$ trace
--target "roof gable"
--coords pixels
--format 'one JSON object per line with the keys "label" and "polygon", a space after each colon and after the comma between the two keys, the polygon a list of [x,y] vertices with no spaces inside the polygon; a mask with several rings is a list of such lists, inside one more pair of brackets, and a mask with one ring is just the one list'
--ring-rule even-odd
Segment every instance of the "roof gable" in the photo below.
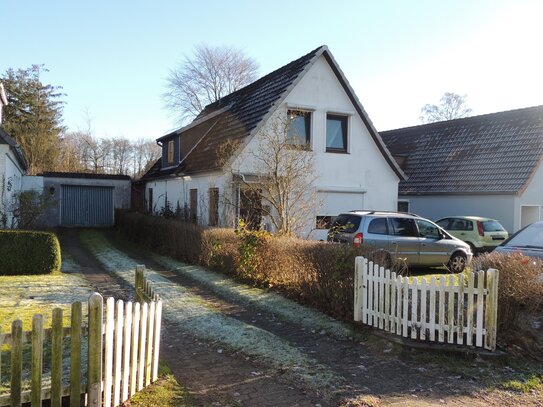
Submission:
{"label": "roof gable", "polygon": [[543,106],[527,108],[471,117],[382,132],[380,133],[388,148],[394,156],[404,157],[404,170],[410,179],[400,182],[399,190],[400,194],[519,194],[524,190],[543,159]]}
{"label": "roof gable", "polygon": [[[326,46],[322,46],[269,74],[247,86],[222,98],[218,101],[207,106],[191,124],[158,139],[159,142],[167,139],[174,134],[181,134],[181,139],[190,138],[185,155],[175,172],[188,174],[219,169],[223,160],[218,156],[222,153],[220,148],[226,141],[243,147],[277,108],[319,57],[324,56],[368,129],[371,136],[388,163],[401,179],[406,178],[388,150],[353,91],[345,77]],[[170,175],[161,171],[157,166],[153,166],[152,173],[145,174],[143,178],[147,178]]]}
{"label": "roof gable", "polygon": [[17,160],[23,171],[26,171],[28,168],[28,164],[24,155],[18,143],[10,136],[8,134],[1,126],[0,128],[0,144],[7,144],[13,152]]}

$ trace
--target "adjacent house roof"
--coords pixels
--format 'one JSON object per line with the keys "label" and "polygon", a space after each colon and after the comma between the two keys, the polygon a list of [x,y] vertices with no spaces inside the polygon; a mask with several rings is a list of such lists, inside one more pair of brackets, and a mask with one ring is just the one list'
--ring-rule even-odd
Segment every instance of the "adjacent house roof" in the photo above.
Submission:
{"label": "adjacent house roof", "polygon": [[537,169],[543,161],[543,106],[533,107],[440,122],[388,131],[380,133],[388,148],[402,166],[409,178],[399,183],[399,193],[404,195],[457,194],[519,194],[525,189]]}
{"label": "adjacent house roof", "polygon": [[182,150],[185,154],[177,168],[162,170],[160,159],[141,179],[149,179],[178,174],[189,174],[220,169],[221,147],[227,142],[233,144],[247,142],[279,105],[319,57],[324,55],[361,117],[384,157],[400,178],[404,179],[404,174],[390,154],[331,54],[326,46],[321,46],[298,59],[261,78],[253,83],[220,99],[220,100],[205,107],[192,123],[174,132],[157,139],[158,143],[178,134],[181,135]]}
{"label": "adjacent house roof", "polygon": [[5,144],[9,145],[15,156],[22,170],[25,171],[28,169],[28,164],[20,147],[18,143],[10,136],[8,134],[1,126],[0,128],[0,144]]}

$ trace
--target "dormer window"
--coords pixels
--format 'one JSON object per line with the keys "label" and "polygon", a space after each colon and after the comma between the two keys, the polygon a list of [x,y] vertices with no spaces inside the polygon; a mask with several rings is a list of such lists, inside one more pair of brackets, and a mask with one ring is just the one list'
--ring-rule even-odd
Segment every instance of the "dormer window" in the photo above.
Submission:
{"label": "dormer window", "polygon": [[309,147],[311,139],[311,112],[296,110],[287,110],[288,127],[287,142],[292,145]]}
{"label": "dormer window", "polygon": [[174,160],[174,141],[172,140],[168,142],[167,151],[167,160],[168,164],[173,164]]}

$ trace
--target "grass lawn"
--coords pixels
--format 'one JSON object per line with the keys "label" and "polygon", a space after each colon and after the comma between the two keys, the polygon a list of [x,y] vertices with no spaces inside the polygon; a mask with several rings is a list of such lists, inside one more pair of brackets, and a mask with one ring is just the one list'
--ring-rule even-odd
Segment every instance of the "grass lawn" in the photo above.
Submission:
{"label": "grass lawn", "polygon": [[[86,303],[92,290],[88,282],[76,274],[67,274],[61,272],[44,275],[4,276],[0,276],[0,325],[2,332],[10,332],[12,320],[21,319],[23,323],[23,330],[27,331],[31,330],[33,314],[42,314],[44,318],[44,324],[47,329],[51,326],[52,314],[53,309],[57,307],[64,309],[64,325],[69,326],[71,302],[82,301],[85,315]],[[63,260],[63,270],[72,271],[72,264],[67,256],[66,267]]]}
{"label": "grass lawn", "polygon": [[161,363],[159,371],[159,377],[158,381],[144,389],[132,397],[130,401],[125,405],[132,407],[192,407],[197,405],[183,387],[179,385],[169,368]]}

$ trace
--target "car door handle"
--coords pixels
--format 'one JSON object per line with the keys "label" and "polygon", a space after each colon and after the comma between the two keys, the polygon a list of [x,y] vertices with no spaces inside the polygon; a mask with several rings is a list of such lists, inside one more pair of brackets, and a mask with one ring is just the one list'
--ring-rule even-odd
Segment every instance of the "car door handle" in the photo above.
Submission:
{"label": "car door handle", "polygon": [[394,245],[397,245],[399,243],[395,242],[390,242]]}
{"label": "car door handle", "polygon": [[467,234],[465,233],[460,233],[460,235],[464,235],[463,236]]}

